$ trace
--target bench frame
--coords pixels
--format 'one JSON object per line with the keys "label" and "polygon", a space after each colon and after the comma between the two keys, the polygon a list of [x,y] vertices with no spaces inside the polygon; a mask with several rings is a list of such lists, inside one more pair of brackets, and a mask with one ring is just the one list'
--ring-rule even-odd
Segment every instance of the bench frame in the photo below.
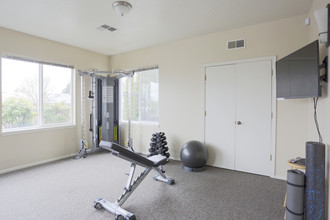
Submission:
{"label": "bench frame", "polygon": [[[105,141],[101,141],[100,146],[102,148],[111,151],[113,155],[117,156],[126,160],[131,161],[131,166],[126,185],[122,194],[114,203],[112,203],[102,198],[97,198],[94,202],[94,206],[97,210],[103,208],[115,215],[115,219],[123,218],[126,220],[132,220],[136,219],[135,215],[121,208],[122,205],[150,172],[153,168],[157,173],[153,178],[155,180],[164,182],[170,185],[174,184],[174,179],[167,177],[163,174],[166,172],[162,169],[162,165],[166,164],[168,162],[167,158],[159,155],[154,156],[149,159],[137,154],[134,152],[117,144]],[[136,165],[139,165],[145,168],[135,180],[133,181]]]}

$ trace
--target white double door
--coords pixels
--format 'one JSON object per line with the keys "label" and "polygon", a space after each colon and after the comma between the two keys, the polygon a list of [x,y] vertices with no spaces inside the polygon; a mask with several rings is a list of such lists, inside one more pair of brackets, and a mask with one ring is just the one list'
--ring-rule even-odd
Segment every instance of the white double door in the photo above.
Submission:
{"label": "white double door", "polygon": [[261,60],[263,61],[246,62],[227,65],[211,66],[206,68],[205,97],[205,108],[206,112],[205,121],[205,143],[209,151],[209,160],[208,164],[213,166],[269,176],[271,165],[270,161],[271,149],[271,122],[272,101],[271,94],[271,78],[272,60]]}

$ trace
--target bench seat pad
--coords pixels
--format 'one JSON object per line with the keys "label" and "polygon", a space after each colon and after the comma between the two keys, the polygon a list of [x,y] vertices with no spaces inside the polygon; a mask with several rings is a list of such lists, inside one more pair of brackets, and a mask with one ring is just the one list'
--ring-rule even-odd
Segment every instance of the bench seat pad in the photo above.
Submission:
{"label": "bench seat pad", "polygon": [[167,159],[165,156],[159,155],[155,155],[148,158],[146,158],[134,152],[115,143],[110,142],[106,141],[101,141],[99,145],[102,148],[107,150],[112,151],[118,152],[121,156],[126,158],[127,160],[139,163],[149,167],[157,167],[166,163],[167,163]]}

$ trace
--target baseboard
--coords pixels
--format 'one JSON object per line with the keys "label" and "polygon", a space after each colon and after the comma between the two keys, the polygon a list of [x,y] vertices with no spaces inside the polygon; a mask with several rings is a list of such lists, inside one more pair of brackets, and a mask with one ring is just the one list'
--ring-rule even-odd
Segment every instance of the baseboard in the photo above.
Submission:
{"label": "baseboard", "polygon": [[77,153],[75,153],[73,154],[67,155],[59,157],[49,159],[36,162],[24,165],[11,168],[3,170],[0,170],[0,175],[3,174],[8,173],[10,172],[19,170],[31,167],[44,164],[51,162],[53,162],[59,160],[68,158],[73,157],[77,155]]}
{"label": "baseboard", "polygon": [[285,180],[286,182],[287,178],[283,176],[276,175],[272,177],[276,179]]}

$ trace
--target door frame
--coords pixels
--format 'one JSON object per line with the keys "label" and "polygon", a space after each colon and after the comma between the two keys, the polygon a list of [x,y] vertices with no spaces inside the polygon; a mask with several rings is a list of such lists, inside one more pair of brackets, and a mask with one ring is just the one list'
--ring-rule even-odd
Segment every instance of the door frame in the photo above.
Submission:
{"label": "door frame", "polygon": [[265,60],[271,61],[272,70],[271,83],[271,98],[272,96],[271,105],[272,116],[271,121],[271,146],[270,153],[271,151],[270,160],[271,164],[270,165],[270,177],[275,178],[276,152],[276,103],[276,56],[268,56],[266,57],[255,58],[249,59],[245,59],[229,61],[212,63],[207,64],[203,65],[202,70],[202,107],[203,105],[202,114],[202,140],[205,145],[205,128],[206,122],[205,118],[206,110],[206,68],[216,66],[232,65],[234,64],[254,62],[263,61],[267,61]]}

